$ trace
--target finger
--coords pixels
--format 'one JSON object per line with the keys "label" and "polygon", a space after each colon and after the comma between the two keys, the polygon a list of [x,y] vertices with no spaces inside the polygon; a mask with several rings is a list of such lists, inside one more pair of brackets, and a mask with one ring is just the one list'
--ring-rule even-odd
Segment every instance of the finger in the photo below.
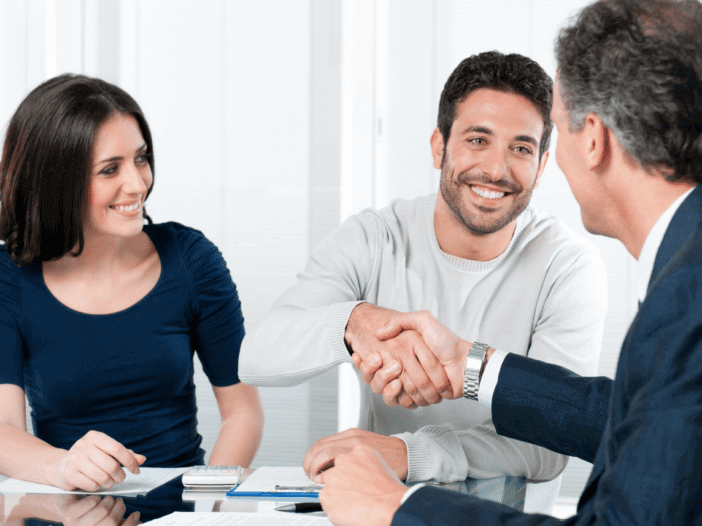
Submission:
{"label": "finger", "polygon": [[75,525],[79,519],[91,510],[100,504],[102,498],[95,495],[90,495],[69,504],[62,513],[63,522],[67,526]]}
{"label": "finger", "polygon": [[392,381],[387,385],[383,391],[382,395],[386,405],[393,407],[399,405],[398,397],[402,391],[402,382],[398,379]]}
{"label": "finger", "polygon": [[[98,485],[97,489],[87,490],[90,491],[96,491],[101,488],[106,488],[108,489],[115,485],[115,479],[107,472],[90,459],[90,457],[82,459],[75,467],[77,471]],[[92,456],[96,456],[94,452]]]}
{"label": "finger", "polygon": [[421,392],[430,403],[438,403],[444,398],[452,397],[453,391],[450,381],[444,368],[435,356],[423,342],[416,342],[414,350],[419,363],[429,378],[435,391],[439,394],[440,398],[436,400],[428,398],[424,391]]}
{"label": "finger", "polygon": [[139,511],[135,511],[127,517],[124,521],[121,526],[136,526],[139,522],[140,517],[140,513]]}
{"label": "finger", "polygon": [[75,467],[74,469],[64,471],[64,480],[71,486],[79,490],[91,492],[98,491],[101,487],[100,483],[83,473],[79,468]]}
{"label": "finger", "polygon": [[335,459],[345,448],[340,450],[336,448],[327,448],[315,456],[310,466],[310,473],[309,477],[316,482],[321,479],[320,474],[334,466]]}
{"label": "finger", "polygon": [[[93,464],[107,474],[113,481],[105,481],[102,486],[108,488],[125,480],[126,475],[119,462],[115,458],[98,448],[93,448],[88,453],[88,457]],[[100,480],[94,479],[100,482]]]}
{"label": "finger", "polygon": [[[434,387],[426,372],[415,356],[414,349],[418,344],[418,342],[413,342],[411,352],[404,355],[402,361],[404,372],[400,377],[404,387],[405,391],[417,405],[422,406],[437,402],[441,399],[441,395]],[[414,391],[407,381],[408,377],[414,386]]]}
{"label": "finger", "polygon": [[69,505],[64,513],[64,516],[68,516],[77,519],[99,504],[102,499],[95,495],[90,495],[84,498],[80,498]]}
{"label": "finger", "polygon": [[[413,409],[419,406],[414,400],[413,397],[421,398],[421,394],[417,391],[410,378],[401,379],[403,388],[397,398],[399,405],[408,409]],[[406,391],[411,390],[413,394],[411,395]],[[423,404],[426,405],[426,402]]]}
{"label": "finger", "polygon": [[317,440],[308,451],[303,459],[302,465],[304,470],[308,477],[313,478],[312,470],[315,459],[319,456],[321,452],[328,448],[330,443],[336,440],[338,436],[338,434]]}
{"label": "finger", "polygon": [[[373,352],[364,360],[360,367],[361,377],[365,384],[370,384],[375,374],[383,365],[383,358],[379,353]],[[396,365],[399,369],[399,364]],[[392,364],[388,364],[389,367]]]}
{"label": "finger", "polygon": [[96,433],[91,436],[94,445],[105,453],[112,457],[123,466],[136,475],[140,472],[139,468],[140,464],[144,462],[145,458],[143,455],[139,455],[128,449],[120,443],[107,435],[100,433]]}
{"label": "finger", "polygon": [[403,369],[400,363],[395,360],[372,375],[368,375],[367,380],[364,376],[364,381],[370,385],[373,392],[380,394],[388,383],[395,379],[402,373]]}
{"label": "finger", "polygon": [[108,496],[101,499],[99,503],[79,518],[75,524],[75,526],[93,526],[105,518],[109,513],[114,503],[114,498]]}
{"label": "finger", "polygon": [[351,357],[355,367],[360,370],[361,365],[363,362],[363,360],[357,352],[351,353]]}
{"label": "finger", "polygon": [[385,325],[376,331],[375,336],[382,341],[395,337],[404,330],[417,330],[419,333],[419,327],[421,323],[422,313],[418,312],[413,312],[411,313],[399,313],[393,314]]}
{"label": "finger", "polygon": [[117,498],[114,502],[107,516],[93,526],[118,526],[120,523],[126,511],[126,506],[121,498]]}

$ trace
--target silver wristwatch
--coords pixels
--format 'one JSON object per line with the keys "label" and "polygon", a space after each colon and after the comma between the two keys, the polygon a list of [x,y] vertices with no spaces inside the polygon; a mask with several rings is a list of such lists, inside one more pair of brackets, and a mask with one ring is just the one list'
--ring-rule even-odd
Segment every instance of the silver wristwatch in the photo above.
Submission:
{"label": "silver wristwatch", "polygon": [[464,380],[463,397],[473,400],[478,400],[478,393],[480,381],[480,373],[486,356],[486,352],[488,348],[487,344],[473,342],[467,357],[464,374]]}

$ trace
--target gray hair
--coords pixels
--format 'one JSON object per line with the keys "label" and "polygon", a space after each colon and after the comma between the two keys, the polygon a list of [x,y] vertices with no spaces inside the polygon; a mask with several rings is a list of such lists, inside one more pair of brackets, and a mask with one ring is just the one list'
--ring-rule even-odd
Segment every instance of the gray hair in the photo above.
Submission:
{"label": "gray hair", "polygon": [[669,181],[683,180],[702,183],[702,5],[694,0],[600,0],[582,10],[568,27],[561,30],[556,43],[556,54],[561,93],[570,118],[570,131],[580,131],[588,114],[595,113],[615,135],[626,152],[646,169],[662,169]]}

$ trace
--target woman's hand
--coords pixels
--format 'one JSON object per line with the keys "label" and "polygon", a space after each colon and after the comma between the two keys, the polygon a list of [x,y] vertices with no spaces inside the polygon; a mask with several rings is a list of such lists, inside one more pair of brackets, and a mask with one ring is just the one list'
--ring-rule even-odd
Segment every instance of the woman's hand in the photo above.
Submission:
{"label": "woman's hand", "polygon": [[126,476],[122,466],[137,475],[140,471],[139,467],[146,460],[145,456],[135,453],[107,435],[96,431],[90,431],[75,443],[69,451],[58,450],[56,461],[51,467],[52,471],[49,477],[52,484],[65,490],[97,491],[101,488],[111,488],[114,484],[122,482]]}
{"label": "woman's hand", "polygon": [[136,526],[139,522],[140,514],[138,511],[131,514],[125,519],[126,507],[122,498],[116,498],[108,496],[102,498],[96,495],[93,495],[79,499],[76,499],[65,507],[62,511],[61,520],[65,526]]}

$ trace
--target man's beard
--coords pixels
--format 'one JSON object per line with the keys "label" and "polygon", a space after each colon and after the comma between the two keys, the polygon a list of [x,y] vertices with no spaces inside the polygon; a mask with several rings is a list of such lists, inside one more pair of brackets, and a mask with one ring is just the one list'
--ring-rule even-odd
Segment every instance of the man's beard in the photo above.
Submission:
{"label": "man's beard", "polygon": [[[451,164],[444,157],[442,164],[440,183],[441,195],[455,217],[472,233],[478,235],[488,235],[499,231],[516,218],[528,206],[537,178],[531,187],[525,190],[520,184],[513,180],[503,179],[496,181],[485,175],[481,174],[471,175],[468,171],[460,173],[454,181],[452,177],[454,171]],[[512,196],[507,198],[512,199],[512,205],[509,209],[498,212],[491,211],[487,208],[482,212],[478,206],[478,212],[470,212],[461,198],[461,190],[472,192],[470,184],[483,185],[510,193]]]}

